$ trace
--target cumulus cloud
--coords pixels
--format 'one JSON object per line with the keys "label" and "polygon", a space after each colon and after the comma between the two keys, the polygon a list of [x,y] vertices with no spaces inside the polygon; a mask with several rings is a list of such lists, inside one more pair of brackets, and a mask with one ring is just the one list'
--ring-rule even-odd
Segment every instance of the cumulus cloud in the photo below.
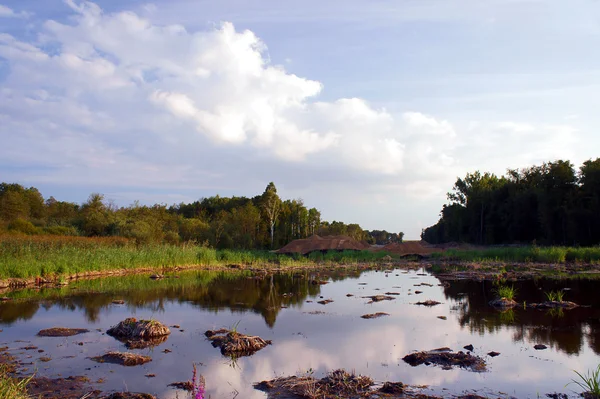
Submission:
{"label": "cumulus cloud", "polygon": [[[513,123],[476,122],[463,125],[418,111],[394,114],[361,98],[321,99],[324,84],[295,74],[281,65],[271,64],[267,46],[253,31],[239,30],[229,21],[208,30],[192,31],[180,24],[161,25],[148,18],[130,11],[107,13],[94,2],[66,0],[67,22],[48,20],[37,26],[37,35],[24,38],[0,32],[0,57],[5,65],[0,92],[0,158],[12,167],[3,171],[6,179],[18,181],[119,186],[133,188],[188,189],[200,187],[239,187],[253,179],[280,182],[309,200],[308,186],[321,196],[351,195],[358,185],[363,192],[394,204],[397,196],[441,199],[457,176],[471,170],[511,166],[508,160],[526,163],[560,153],[565,155],[577,132],[568,126]],[[0,16],[22,15],[0,5]]]}

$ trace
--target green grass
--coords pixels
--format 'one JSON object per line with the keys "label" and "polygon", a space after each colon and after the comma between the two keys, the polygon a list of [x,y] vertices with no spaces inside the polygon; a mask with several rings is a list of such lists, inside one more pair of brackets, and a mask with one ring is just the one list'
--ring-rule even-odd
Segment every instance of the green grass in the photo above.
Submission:
{"label": "green grass", "polygon": [[27,379],[23,379],[19,380],[11,377],[6,366],[0,364],[0,399],[31,399],[26,390],[26,386],[29,382],[31,378]]}
{"label": "green grass", "polygon": [[255,266],[266,267],[284,267],[339,263],[350,264],[365,262],[376,262],[388,254],[384,252],[356,251],[328,252],[324,254],[317,252],[306,257],[299,255],[279,255],[269,251],[251,250],[219,250],[191,244],[178,245],[160,244],[137,245],[124,239],[45,236],[0,236],[0,279],[9,278],[17,278],[56,277],[79,274],[87,272],[100,272],[120,269],[129,270],[144,268],[161,269],[171,269],[177,266],[226,266],[232,264],[251,267]]}
{"label": "green grass", "polygon": [[584,390],[584,392],[590,395],[595,398],[600,398],[600,363],[596,370],[589,370],[586,374],[582,374],[576,371],[574,371],[580,379],[573,379],[570,384],[575,384]]}
{"label": "green grass", "polygon": [[546,247],[528,246],[526,247],[493,247],[476,250],[458,250],[452,249],[442,252],[432,254],[432,259],[478,262],[491,261],[528,262],[547,263],[561,263],[572,262],[600,264],[600,247],[574,248],[576,247]]}
{"label": "green grass", "polygon": [[513,286],[499,285],[494,291],[495,294],[500,298],[505,298],[509,300],[514,300],[514,297],[515,299],[517,293],[517,289]]}
{"label": "green grass", "polygon": [[564,297],[564,293],[562,290],[559,290],[555,291],[551,291],[545,292],[545,294],[548,300],[549,301],[553,302],[554,301],[562,302]]}

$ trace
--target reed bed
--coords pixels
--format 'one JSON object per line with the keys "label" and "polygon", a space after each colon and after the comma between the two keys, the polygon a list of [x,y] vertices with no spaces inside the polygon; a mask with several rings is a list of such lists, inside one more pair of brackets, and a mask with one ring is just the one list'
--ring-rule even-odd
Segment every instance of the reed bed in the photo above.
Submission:
{"label": "reed bed", "polygon": [[558,263],[560,264],[570,262],[581,263],[600,264],[600,247],[548,247],[529,246],[525,247],[492,247],[483,249],[471,250],[462,250],[450,249],[443,252],[435,253],[431,255],[433,260],[446,260],[472,262],[497,261],[518,262],[526,263],[530,262],[543,263]]}
{"label": "reed bed", "polygon": [[47,278],[81,274],[88,272],[108,272],[114,270],[131,270],[143,268],[168,269],[180,266],[222,266],[235,265],[241,267],[295,267],[320,264],[354,264],[362,262],[374,262],[386,256],[386,252],[350,251],[309,254],[308,258],[300,255],[281,255],[262,250],[220,250],[189,243],[179,245],[165,244],[152,244],[138,245],[133,241],[120,237],[93,237],[47,236],[39,235],[33,236],[0,234],[0,279],[14,278],[21,279],[42,277]]}

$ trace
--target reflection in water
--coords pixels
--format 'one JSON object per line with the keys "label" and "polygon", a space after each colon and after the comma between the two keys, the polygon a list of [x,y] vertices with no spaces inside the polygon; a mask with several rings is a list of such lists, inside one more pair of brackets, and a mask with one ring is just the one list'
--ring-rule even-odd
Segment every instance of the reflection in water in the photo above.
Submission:
{"label": "reflection in water", "polygon": [[471,332],[482,334],[496,332],[506,328],[512,330],[514,342],[543,342],[568,354],[580,354],[586,341],[595,354],[600,354],[600,329],[598,329],[600,298],[595,291],[598,284],[597,280],[574,280],[536,279],[513,282],[517,292],[516,300],[522,304],[546,301],[545,292],[567,288],[565,298],[584,306],[569,310],[557,309],[544,310],[524,309],[522,305],[501,312],[488,306],[488,302],[494,298],[493,292],[494,286],[492,282],[486,281],[481,282],[462,280],[454,281],[444,288],[445,297],[456,302],[453,309],[457,313],[460,326],[468,328]]}
{"label": "reflection in water", "polygon": [[[55,305],[64,310],[74,311],[78,309],[83,309],[89,322],[98,322],[101,311],[110,307],[115,298],[123,299],[130,310],[147,309],[157,313],[165,312],[165,303],[190,303],[201,308],[216,312],[226,309],[237,311],[252,311],[261,315],[269,327],[274,327],[278,313],[283,307],[298,306],[309,296],[317,296],[320,292],[320,285],[312,283],[315,274],[309,272],[256,276],[244,273],[197,271],[184,273],[159,280],[152,280],[145,276],[111,277],[99,280],[90,280],[78,282],[64,288],[45,288],[38,290],[25,290],[8,295],[13,298],[30,297],[25,301],[19,301],[0,303],[0,323],[10,324],[18,320],[27,320],[34,317],[40,306],[40,302],[31,299],[41,299],[42,308],[48,309]],[[357,277],[361,274],[358,269],[320,273],[322,278],[330,278],[334,281],[350,277]]]}
{"label": "reflection in water", "polygon": [[[529,303],[544,301],[544,291],[568,288],[565,299],[592,306],[560,311],[533,310],[519,307],[501,312],[488,306],[494,286],[490,282],[456,281],[442,288],[434,276],[398,270],[392,272],[337,269],[325,272],[301,272],[254,276],[244,272],[187,272],[155,282],[144,275],[80,281],[67,287],[13,292],[6,294],[16,300],[0,304],[1,339],[18,350],[20,346],[9,342],[23,339],[45,351],[52,361],[44,363],[31,359],[40,374],[49,376],[86,374],[92,381],[102,378],[107,381],[98,388],[105,390],[129,389],[148,392],[165,399],[185,398],[167,386],[170,382],[190,379],[191,364],[198,364],[212,398],[265,398],[264,393],[252,389],[252,383],[282,375],[291,375],[313,370],[317,378],[332,370],[344,368],[368,375],[380,382],[386,380],[448,388],[449,392],[460,393],[467,389],[477,389],[494,397],[499,390],[516,397],[532,397],[541,392],[563,391],[574,369],[584,371],[600,362],[600,299],[593,295],[596,282],[541,280],[516,282],[517,300]],[[131,350],[152,357],[153,362],[126,370],[120,366],[92,364],[89,358],[111,350],[125,351],[124,344],[102,333],[125,317],[154,318],[168,325],[181,325],[156,347]],[[475,354],[482,356],[495,349],[501,356],[486,359],[490,372],[482,374],[424,366],[410,367],[401,360],[407,353],[446,346],[458,350],[473,343]],[[204,338],[205,330],[239,325],[241,332],[270,340],[274,343],[250,357],[227,359]],[[76,337],[56,339],[36,337],[38,329],[56,326],[89,328],[90,332]],[[363,297],[390,292],[399,292],[393,300],[371,303]],[[413,305],[418,300],[438,300],[441,304],[431,308]],[[359,316],[378,312],[390,313],[386,318],[364,320]],[[546,351],[534,351],[533,344],[548,344]],[[327,305],[317,304],[321,297],[335,300]],[[329,285],[314,284],[312,280],[329,280]],[[124,305],[114,304],[115,299],[124,300]],[[156,378],[145,378],[148,373],[157,374]],[[416,287],[424,293],[415,295]]]}

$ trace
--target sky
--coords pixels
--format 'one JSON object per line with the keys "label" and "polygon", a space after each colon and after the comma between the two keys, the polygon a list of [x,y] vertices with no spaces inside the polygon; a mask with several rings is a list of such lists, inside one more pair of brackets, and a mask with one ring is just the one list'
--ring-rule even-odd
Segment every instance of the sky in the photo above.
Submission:
{"label": "sky", "polygon": [[362,228],[404,232],[408,239],[418,239],[421,230],[437,222],[441,208],[456,179],[476,170],[497,173],[560,159],[571,160],[577,169],[583,161],[600,157],[600,0],[330,0],[326,1],[158,0],[151,2],[132,0],[0,0],[0,181],[38,187],[45,197],[83,203],[91,192],[99,192],[120,205],[189,202],[212,195],[249,197],[260,194],[272,180],[283,199],[302,198],[306,206],[319,208],[324,220],[361,224]]}

